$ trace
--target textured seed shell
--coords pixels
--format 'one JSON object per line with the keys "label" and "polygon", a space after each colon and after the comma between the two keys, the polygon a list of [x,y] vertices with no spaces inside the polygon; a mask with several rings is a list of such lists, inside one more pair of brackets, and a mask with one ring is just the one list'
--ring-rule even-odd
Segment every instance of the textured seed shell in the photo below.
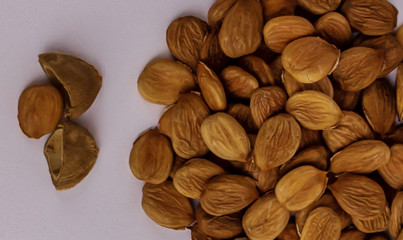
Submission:
{"label": "textured seed shell", "polygon": [[258,133],[253,153],[253,157],[257,165],[261,170],[266,171],[281,165],[292,158],[297,150],[301,139],[301,131],[299,125],[291,115],[287,114],[278,114],[264,122]]}
{"label": "textured seed shell", "polygon": [[390,218],[390,210],[388,206],[384,206],[386,207],[382,213],[370,218],[362,220],[357,218],[352,218],[352,220],[355,226],[361,231],[367,233],[374,233],[384,231],[388,229],[389,222]]}
{"label": "textured seed shell", "polygon": [[299,92],[306,90],[315,90],[323,93],[327,95],[332,98],[333,98],[334,92],[332,84],[329,78],[327,77],[324,78],[314,83],[307,84],[301,83],[296,80],[288,72],[284,71],[283,70],[282,77],[282,82],[283,80],[284,87],[287,92],[288,96],[292,96],[294,93]]}
{"label": "textured seed shell", "polygon": [[339,216],[341,224],[342,229],[348,226],[351,222],[351,218],[347,213],[343,211],[331,193],[324,193],[320,199],[314,202],[305,208],[301,210],[296,212],[295,217],[296,222],[298,231],[301,234],[303,230],[307,219],[309,215],[312,211],[318,207],[327,207],[333,210]]}
{"label": "textured seed shell", "polygon": [[330,167],[329,171],[336,173],[348,172],[360,174],[366,174],[374,171],[386,164],[389,160],[390,156],[390,152],[389,148],[386,144],[381,141],[377,140],[362,140],[353,143],[342,150],[336,153],[330,160]]}
{"label": "textured seed shell", "polygon": [[403,124],[400,124],[395,131],[390,134],[385,135],[382,140],[389,145],[398,144],[396,143],[403,144]]}
{"label": "textured seed shell", "polygon": [[374,36],[384,35],[392,32],[396,25],[397,21],[397,16],[398,12],[396,8],[390,3],[386,0],[346,0],[340,9],[343,14],[349,21],[352,27],[356,29],[365,35]]}
{"label": "textured seed shell", "polygon": [[225,67],[229,59],[223,52],[220,45],[219,44],[219,40],[218,36],[219,30],[218,28],[213,28],[206,36],[204,40],[204,42],[200,51],[200,59],[210,68],[216,72],[217,72],[221,71],[223,67]]}
{"label": "textured seed shell", "polygon": [[188,64],[192,69],[196,69],[200,58],[200,50],[203,44],[204,39],[208,31],[208,27],[207,23],[196,17],[192,16],[184,16],[186,17],[181,17],[172,21],[167,29],[166,34],[166,39],[168,47],[173,56],[182,62]]}
{"label": "textured seed shell", "polygon": [[[255,77],[244,70],[236,66],[229,66],[222,70],[220,75],[223,85],[228,95],[234,98],[241,98],[246,99],[250,98],[254,90],[256,90],[259,86],[259,84]],[[252,0],[255,1],[257,0]]]}
{"label": "textured seed shell", "polygon": [[359,102],[361,94],[361,91],[351,92],[342,90],[340,86],[334,82],[333,86],[334,92],[334,96],[333,98],[334,100],[342,110],[347,110],[352,111],[355,109]]}
{"label": "textured seed shell", "polygon": [[306,91],[296,93],[289,98],[286,104],[286,111],[295,117],[302,126],[309,129],[314,130],[322,130],[334,127],[339,123],[343,116],[343,113],[333,99],[323,93],[317,91],[309,90],[304,90]]}
{"label": "textured seed shell", "polygon": [[171,130],[172,123],[171,125],[173,108],[174,105],[171,105],[164,109],[164,110],[160,118],[158,123],[160,132],[165,135],[169,137],[171,137],[171,133],[172,129]]}
{"label": "textured seed shell", "polygon": [[379,184],[367,177],[359,175],[346,173],[339,176],[336,182],[328,186],[328,187],[339,204],[343,209],[345,211],[353,217],[363,219],[374,217],[383,212],[386,201],[385,193]]}
{"label": "textured seed shell", "polygon": [[203,122],[201,126],[201,134],[205,143],[212,152],[219,157],[223,159],[229,160],[240,161],[245,162],[251,149],[249,139],[245,131],[239,123],[233,117],[228,114],[220,112],[212,115],[206,118]]}
{"label": "textured seed shell", "polygon": [[374,139],[373,133],[370,127],[366,121],[358,114],[354,112],[350,111],[343,111],[344,116],[343,117],[335,128],[323,130],[322,135],[325,142],[329,149],[334,153],[350,144],[359,140],[370,139]]}
{"label": "textured seed shell", "polygon": [[391,35],[385,35],[380,37],[374,37],[366,39],[358,44],[361,46],[368,47],[380,50],[382,52],[384,59],[384,64],[382,72],[377,76],[379,78],[384,77],[397,68],[400,63],[402,62],[403,58],[403,48],[395,36]]}
{"label": "textured seed shell", "polygon": [[168,175],[172,178],[170,179],[174,179],[176,173],[188,160],[189,159],[185,159],[178,156],[175,156],[173,162],[172,169],[171,167],[170,175]]}
{"label": "textured seed shell", "polygon": [[363,47],[353,47],[349,49],[342,52],[339,64],[333,73],[334,80],[337,82],[344,91],[358,91],[365,88],[375,81],[378,75],[381,73],[384,61],[382,54],[380,51],[371,48]]}
{"label": "textured seed shell", "polygon": [[134,143],[130,155],[129,163],[131,170],[135,177],[148,183],[155,184],[159,184],[165,181],[169,176],[173,162],[173,153],[171,144],[168,138],[161,134],[157,128],[153,128],[146,131],[139,136]]}
{"label": "textured seed shell", "polygon": [[399,120],[402,121],[403,119],[403,64],[400,64],[398,68],[396,80],[396,100],[397,112]]}
{"label": "textured seed shell", "polygon": [[154,59],[146,65],[139,77],[137,84],[138,90],[141,96],[146,100],[152,103],[168,105],[176,102],[180,96],[180,93],[189,91],[195,87],[195,79],[190,69],[178,62],[173,61],[169,59]]}
{"label": "textured seed shell", "polygon": [[328,161],[330,153],[329,152],[324,146],[320,145],[317,146],[309,147],[298,153],[290,160],[283,164],[280,168],[280,175],[282,176],[284,175],[293,169],[294,169],[301,166],[307,165],[311,165],[321,170],[327,170],[328,166]]}
{"label": "textured seed shell", "polygon": [[39,62],[48,77],[57,85],[62,87],[65,92],[65,98],[66,110],[65,114],[66,118],[72,119],[76,118],[85,112],[94,102],[102,85],[102,77],[94,67],[76,56],[55,52],[47,52],[39,55]]}
{"label": "textured seed shell", "polygon": [[246,234],[250,239],[274,239],[284,230],[288,223],[290,216],[290,214],[287,209],[280,205],[274,193],[271,192],[264,195],[254,202],[246,211],[242,221],[242,224]]}
{"label": "textured seed shell", "polygon": [[237,103],[233,104],[232,103],[228,105],[227,113],[230,115],[235,118],[248,133],[257,133],[259,128],[257,126],[253,118],[250,107],[246,105],[241,103]]}
{"label": "textured seed shell", "polygon": [[403,176],[402,171],[403,173],[403,144],[394,144],[390,149],[391,153],[389,161],[384,165],[378,169],[378,171],[384,180],[392,187],[396,189],[403,189]]}
{"label": "textured seed shell", "polygon": [[269,65],[273,73],[273,76],[275,80],[276,85],[281,86],[282,84],[282,78],[281,78],[283,70],[282,60],[282,56],[280,55],[279,55],[269,62]]}
{"label": "textured seed shell", "polygon": [[403,220],[403,192],[398,192],[393,201],[391,207],[391,214],[389,226],[389,230],[391,235],[396,238],[399,236],[400,239],[399,233],[403,232],[402,230]]}
{"label": "textured seed shell", "polygon": [[60,124],[49,138],[45,144],[44,153],[47,160],[50,174],[54,185],[57,190],[65,190],[73,187],[83,180],[86,177],[93,167],[96,161],[99,150],[91,133],[85,128],[69,120],[68,120]]}
{"label": "textured seed shell", "polygon": [[340,50],[319,37],[303,37],[288,44],[282,52],[282,62],[284,69],[288,72],[298,81],[302,83],[313,83],[322,79],[333,72],[339,62]]}
{"label": "textured seed shell", "polygon": [[185,93],[187,94],[182,94],[180,98],[172,111],[171,130],[171,141],[176,154],[183,158],[189,159],[195,157],[199,157],[204,155],[209,151],[201,136],[201,125],[203,120],[207,117],[210,112],[208,108],[200,96],[195,93]]}
{"label": "textured seed shell", "polygon": [[168,181],[157,185],[146,183],[143,188],[142,207],[144,211],[153,221],[162,226],[167,228],[176,229],[184,229],[188,226],[194,222],[194,211],[190,201],[185,197],[180,194],[175,188],[172,182]]}
{"label": "textured seed shell", "polygon": [[367,239],[367,234],[364,233],[356,229],[354,229],[350,228],[343,231],[341,235],[339,240],[363,240]]}
{"label": "textured seed shell", "polygon": [[196,223],[190,228],[191,230],[191,239],[194,240],[218,240],[216,239],[211,237],[204,233],[200,228],[198,223]]}
{"label": "textured seed shell", "polygon": [[213,216],[221,216],[237,212],[243,209],[259,197],[255,182],[249,177],[239,175],[223,174],[225,175],[220,175],[213,178],[207,182],[200,198],[200,203],[204,211]]}
{"label": "textured seed shell", "polygon": [[403,28],[401,25],[396,32],[396,37],[401,45],[403,46]]}
{"label": "textured seed shell", "polygon": [[241,234],[243,232],[242,223],[243,212],[238,212],[227,215],[219,216],[214,216],[210,215],[204,211],[200,205],[196,208],[196,219],[199,227],[203,232],[209,236],[219,239],[229,239]]}
{"label": "textured seed shell", "polygon": [[226,97],[224,89],[220,80],[218,77],[208,66],[201,62],[199,62],[197,69],[197,81],[201,90],[202,95],[210,109],[213,111],[221,111],[225,110],[226,106]]}
{"label": "textured seed shell", "polygon": [[394,126],[396,115],[396,98],[394,89],[390,86],[389,82],[385,78],[377,80],[367,88],[363,91],[361,105],[362,103],[362,109],[366,118],[368,122],[375,132],[379,133],[383,135],[392,131]]}
{"label": "textured seed shell", "polygon": [[220,45],[224,53],[231,58],[236,58],[253,53],[258,48],[261,41],[261,36],[263,24],[262,8],[259,0],[238,0],[228,12],[223,21],[219,36]]}
{"label": "textured seed shell", "polygon": [[250,102],[250,106],[253,118],[256,124],[260,127],[266,119],[267,119],[272,115],[283,110],[287,100],[287,96],[283,89],[279,87],[275,86],[269,86],[265,87],[259,88],[253,92]]}
{"label": "textured seed shell", "polygon": [[297,5],[297,0],[263,0],[261,1],[263,10],[264,22],[266,22],[273,18],[280,16],[289,15],[293,15],[296,7]]}
{"label": "textured seed shell", "polygon": [[173,179],[173,183],[178,192],[179,192],[186,197],[195,199],[199,199],[202,191],[206,182],[211,178],[217,175],[224,174],[226,171],[219,166],[207,160],[199,158],[195,158],[188,161],[179,169],[177,171]]}
{"label": "textured seed shell", "polygon": [[58,89],[51,85],[37,85],[26,88],[21,94],[18,101],[18,117],[19,125],[24,134],[29,137],[38,139],[44,135],[53,131],[61,121],[64,108],[63,98]]}
{"label": "textured seed shell", "polygon": [[287,225],[285,229],[283,231],[277,238],[279,240],[300,240],[300,238],[296,228],[296,224],[295,223],[290,221]]}
{"label": "textured seed shell", "polygon": [[275,81],[273,75],[273,74],[268,64],[262,59],[256,56],[252,55],[246,55],[248,56],[244,56],[239,59],[238,64],[241,68],[253,75],[259,82],[260,86],[275,85]]}
{"label": "textured seed shell", "polygon": [[327,172],[318,169],[312,166],[306,165],[297,168],[291,171],[281,178],[277,185],[275,189],[275,193],[278,200],[282,205],[290,211],[298,211],[308,206],[320,198],[325,191],[328,179],[327,178]]}
{"label": "textured seed shell", "polygon": [[274,168],[267,171],[263,171],[259,169],[253,159],[249,159],[245,164],[243,167],[242,172],[243,174],[251,177],[252,178],[256,181],[257,188],[259,189],[260,193],[264,193],[275,188],[276,185],[279,177],[279,170],[278,168]]}
{"label": "textured seed shell", "polygon": [[311,211],[307,219],[306,224],[303,231],[302,230],[301,240],[320,240],[324,239],[331,240],[338,240],[340,236],[341,232],[341,224],[339,216],[330,208],[326,207],[319,207]]}
{"label": "textured seed shell", "polygon": [[345,47],[345,46],[349,45],[352,39],[352,31],[349,23],[347,19],[341,14],[337,12],[328,12],[322,16],[315,22],[315,26],[316,30],[320,37],[329,42],[335,45],[339,48]]}
{"label": "textured seed shell", "polygon": [[312,35],[315,33],[315,29],[313,25],[309,21],[302,17],[298,16],[279,16],[268,21],[265,25],[263,31],[263,35],[265,43],[271,50],[277,53],[282,53],[285,47],[292,41],[302,37]]}
{"label": "textured seed shell", "polygon": [[216,27],[217,25],[221,25],[222,22],[225,17],[229,11],[237,1],[238,0],[218,0],[214,2],[214,3],[210,8],[208,12],[208,22],[211,27]]}

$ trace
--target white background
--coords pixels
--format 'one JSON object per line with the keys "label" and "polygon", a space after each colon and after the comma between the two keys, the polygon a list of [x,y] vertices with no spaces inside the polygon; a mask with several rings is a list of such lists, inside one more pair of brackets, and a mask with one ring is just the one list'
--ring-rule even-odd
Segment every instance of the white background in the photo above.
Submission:
{"label": "white background", "polygon": [[[190,231],[175,231],[160,227],[149,219],[141,208],[142,182],[134,178],[129,168],[128,161],[132,143],[140,132],[156,124],[163,107],[145,102],[139,95],[136,88],[137,77],[147,62],[158,56],[169,56],[165,41],[165,31],[170,22],[179,16],[192,15],[206,19],[208,9],[214,0],[73,0],[1,0],[0,7],[0,239],[26,240],[70,239],[81,240],[125,239],[166,240],[190,239]],[[48,136],[44,136],[39,140],[28,139],[19,128],[17,118],[17,104],[20,93],[29,85],[46,82],[46,77],[37,61],[37,55],[47,51],[65,51],[76,55],[96,66],[103,76],[103,86],[94,104],[78,121],[92,132],[100,149],[98,160],[90,174],[72,190],[58,192],[53,187],[43,153],[43,147]],[[403,9],[403,2],[392,1]]]}

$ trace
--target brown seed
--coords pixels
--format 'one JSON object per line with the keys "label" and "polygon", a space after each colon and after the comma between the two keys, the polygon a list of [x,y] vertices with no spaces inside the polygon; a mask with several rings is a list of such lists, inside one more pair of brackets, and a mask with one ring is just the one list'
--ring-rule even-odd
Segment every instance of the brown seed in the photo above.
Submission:
{"label": "brown seed", "polygon": [[283,164],[280,168],[280,176],[284,175],[293,169],[294,169],[301,166],[307,165],[311,165],[321,170],[327,170],[328,166],[328,161],[330,153],[329,152],[324,146],[320,145],[319,146],[315,146],[307,148],[302,151],[298,153],[290,160]]}
{"label": "brown seed", "polygon": [[294,41],[287,45],[282,54],[282,62],[284,69],[288,72],[298,81],[302,83],[314,83],[326,77],[327,75],[331,74],[336,67],[338,63],[340,55],[340,50],[318,37],[304,37]]}
{"label": "brown seed", "polygon": [[321,145],[322,143],[321,131],[312,130],[302,127],[301,128],[301,139],[300,143],[299,150],[304,149],[310,146]]}
{"label": "brown seed", "polygon": [[360,174],[367,174],[376,170],[386,164],[389,160],[390,156],[390,152],[389,148],[386,144],[381,141],[377,140],[363,140],[361,141],[355,142],[335,154],[330,160],[331,163],[329,171],[336,173],[348,172]]}
{"label": "brown seed", "polygon": [[386,35],[379,37],[374,37],[366,39],[360,42],[359,45],[362,46],[377,49],[381,51],[383,55],[384,61],[383,69],[381,73],[376,77],[379,78],[384,77],[394,70],[402,62],[403,58],[403,48],[400,44],[396,37],[392,35]]}
{"label": "brown seed", "polygon": [[212,6],[210,8],[208,12],[208,22],[211,27],[213,27],[220,26],[223,20],[227,14],[233,6],[237,1],[238,0],[216,0]]}
{"label": "brown seed", "polygon": [[341,235],[339,240],[363,240],[367,239],[367,234],[364,233],[356,229],[354,229],[350,228],[343,231]]}
{"label": "brown seed", "polygon": [[65,97],[66,111],[65,115],[67,119],[72,119],[76,118],[86,111],[94,102],[102,85],[102,77],[94,67],[86,62],[72,55],[54,52],[39,54],[39,62],[48,77],[57,85],[62,87],[65,93],[64,96]]}
{"label": "brown seed", "polygon": [[206,182],[211,178],[217,175],[224,174],[226,171],[219,166],[207,160],[199,158],[195,158],[186,162],[182,167],[177,170],[174,178],[173,179],[173,183],[178,192],[187,197],[195,199],[199,199],[202,191]]}
{"label": "brown seed", "polygon": [[265,25],[263,30],[263,34],[264,40],[267,46],[273,51],[277,53],[282,53],[285,47],[292,41],[302,37],[312,35],[315,33],[315,29],[313,25],[309,21],[302,17],[296,16],[282,16],[271,19]]}
{"label": "brown seed", "polygon": [[96,161],[99,150],[91,133],[85,128],[69,120],[59,124],[59,125],[47,141],[45,145],[44,152],[47,161],[53,184],[57,190],[65,190],[73,187],[83,180],[86,177],[93,167]]}
{"label": "brown seed", "polygon": [[322,135],[329,149],[334,153],[350,144],[359,140],[370,139],[374,139],[373,133],[370,127],[366,121],[358,114],[354,112],[348,111],[343,111],[344,116],[335,128],[323,130]]}
{"label": "brown seed", "polygon": [[266,171],[279,166],[291,159],[294,155],[298,148],[301,136],[301,131],[299,125],[291,115],[287,114],[278,114],[264,122],[258,133],[254,149],[253,156],[255,163],[261,170]]}
{"label": "brown seed", "polygon": [[250,106],[253,118],[256,124],[260,127],[266,119],[267,119],[272,115],[283,110],[287,100],[287,96],[283,89],[279,87],[275,86],[269,86],[267,87],[263,87],[256,90],[252,94],[250,102]]}
{"label": "brown seed", "polygon": [[303,209],[311,204],[320,198],[325,191],[328,179],[327,176],[327,172],[318,169],[312,166],[306,165],[297,168],[291,171],[281,178],[277,185],[275,189],[275,193],[278,200],[282,205],[290,211],[298,211]]}
{"label": "brown seed", "polygon": [[342,90],[340,86],[338,84],[334,84],[333,86],[334,92],[334,96],[333,98],[334,100],[342,110],[347,110],[352,111],[355,109],[359,102],[361,94],[361,91],[351,92],[346,91]]}
{"label": "brown seed", "polygon": [[317,208],[318,207],[327,207],[334,210],[337,215],[339,216],[342,228],[342,229],[348,226],[351,222],[351,217],[345,212],[341,208],[334,197],[333,197],[331,193],[324,193],[321,198],[311,204],[305,208],[299,211],[297,211],[295,215],[298,232],[302,233],[303,230],[307,219],[311,211]]}
{"label": "brown seed", "polygon": [[324,78],[314,83],[307,84],[301,83],[296,80],[288,72],[284,71],[283,70],[282,78],[285,90],[287,91],[288,95],[288,96],[292,96],[294,93],[299,92],[306,90],[315,90],[324,93],[330,97],[333,98],[334,92],[332,84],[329,78],[327,77]]}
{"label": "brown seed", "polygon": [[195,78],[190,69],[178,62],[173,61],[169,59],[154,59],[146,65],[139,77],[137,84],[138,90],[141,96],[146,100],[152,103],[167,105],[174,103],[179,99],[180,93],[189,91],[195,87]]}
{"label": "brown seed", "polygon": [[403,27],[401,26],[400,26],[397,31],[396,33],[396,37],[400,44],[403,46]]}
{"label": "brown seed", "polygon": [[166,39],[168,47],[173,56],[182,62],[188,64],[192,69],[196,69],[200,58],[200,51],[202,47],[205,37],[208,31],[208,27],[207,23],[196,17],[192,16],[184,16],[186,17],[181,17],[172,21],[168,28],[166,32]]}
{"label": "brown seed", "polygon": [[168,175],[172,178],[170,179],[173,179],[178,169],[179,170],[188,160],[189,159],[185,159],[178,156],[175,156],[173,162],[172,169],[171,167],[170,175]]}
{"label": "brown seed", "polygon": [[358,91],[365,88],[375,81],[378,75],[381,73],[384,61],[382,54],[380,51],[371,48],[363,47],[353,47],[349,49],[342,52],[339,64],[333,73],[334,80],[337,82],[344,91]]}
{"label": "brown seed", "polygon": [[246,99],[250,98],[254,90],[256,90],[259,86],[259,84],[255,77],[250,74],[241,68],[234,66],[229,66],[222,70],[220,75],[223,85],[226,90],[227,94],[234,98],[242,98]]}
{"label": "brown seed", "polygon": [[321,239],[334,240],[338,240],[340,236],[341,232],[341,224],[339,216],[330,208],[326,207],[319,207],[311,211],[307,219],[306,224],[302,232],[301,236],[301,240]]}
{"label": "brown seed", "polygon": [[220,175],[213,178],[207,182],[200,198],[200,203],[204,211],[213,216],[221,216],[237,212],[243,209],[259,197],[255,182],[249,177],[239,175],[223,174],[225,175]]}
{"label": "brown seed", "polygon": [[275,239],[286,227],[290,217],[288,210],[281,206],[273,192],[269,192],[264,195],[254,202],[246,211],[242,221],[242,224],[246,234],[250,239]]}
{"label": "brown seed", "polygon": [[339,123],[343,116],[343,113],[333,99],[323,93],[317,91],[311,90],[305,90],[305,91],[296,93],[289,98],[286,104],[286,111],[295,117],[302,126],[309,129],[314,130],[322,130],[334,127]]}
{"label": "brown seed", "polygon": [[403,219],[403,192],[398,192],[394,199],[392,203],[391,210],[391,214],[389,226],[389,231],[392,236],[396,238],[397,238],[402,231]]}
{"label": "brown seed", "polygon": [[227,113],[230,115],[235,118],[248,133],[256,133],[258,132],[258,128],[253,118],[250,107],[241,103],[237,103],[233,104],[232,103],[228,105]]}
{"label": "brown seed", "polygon": [[157,128],[153,128],[146,131],[139,136],[134,143],[130,155],[129,163],[131,170],[135,177],[148,183],[155,184],[159,184],[165,181],[169,176],[173,162],[173,153],[171,144],[168,138],[161,134]]}
{"label": "brown seed", "polygon": [[269,21],[271,19],[279,16],[292,15],[294,14],[295,9],[297,5],[297,0],[262,0],[262,4],[264,21],[265,22]]}
{"label": "brown seed", "polygon": [[200,228],[198,223],[197,223],[190,227],[191,231],[191,239],[194,240],[218,240],[216,239],[211,237],[204,233]]}
{"label": "brown seed", "polygon": [[390,210],[388,206],[384,206],[384,210],[382,213],[370,218],[364,219],[352,218],[354,225],[361,231],[367,233],[372,233],[384,231],[388,229],[389,222],[390,216]]}
{"label": "brown seed", "polygon": [[300,238],[297,231],[296,226],[296,224],[292,222],[289,222],[286,227],[283,231],[277,238],[279,240],[300,240]]}
{"label": "brown seed", "polygon": [[243,212],[238,212],[227,215],[219,216],[214,216],[210,215],[204,211],[200,205],[196,208],[196,219],[199,227],[203,232],[209,236],[219,239],[229,239],[241,234],[243,232],[242,223]]}
{"label": "brown seed", "polygon": [[219,157],[228,160],[240,161],[245,162],[251,149],[249,139],[245,131],[239,123],[233,117],[228,114],[220,112],[210,116],[206,118],[203,122],[201,126],[201,134],[205,143],[212,152]]}
{"label": "brown seed", "polygon": [[220,45],[219,44],[219,40],[218,36],[219,30],[220,29],[214,28],[205,36],[204,42],[200,51],[200,59],[210,68],[214,71],[217,72],[221,71],[223,67],[225,67],[229,59],[223,52]]}
{"label": "brown seed", "polygon": [[195,93],[185,93],[187,94],[182,94],[177,103],[172,111],[171,128],[171,141],[176,154],[183,158],[188,159],[195,157],[200,157],[204,155],[209,151],[203,140],[201,134],[201,125],[203,121],[208,115],[210,112],[208,108],[200,96]]}
{"label": "brown seed", "polygon": [[159,127],[161,133],[169,137],[171,137],[172,126],[171,122],[172,120],[172,116],[173,106],[175,105],[171,105],[164,109],[164,110],[160,118],[158,123]]}
{"label": "brown seed", "polygon": [[236,58],[253,53],[258,48],[261,41],[261,35],[263,24],[262,8],[259,0],[238,0],[229,11],[226,15],[223,21],[219,36],[220,45],[224,53],[231,58]]}
{"label": "brown seed", "polygon": [[394,90],[386,79],[377,80],[362,92],[362,108],[365,116],[368,122],[375,132],[382,134],[390,133],[393,129],[395,121],[396,115],[396,98]]}
{"label": "brown seed", "polygon": [[403,64],[400,64],[398,68],[396,80],[396,100],[397,112],[399,120],[402,121],[403,119]]}
{"label": "brown seed", "polygon": [[324,14],[324,13],[336,10],[339,7],[341,0],[298,0],[298,5],[304,8],[314,14],[319,15]]}
{"label": "brown seed", "polygon": [[246,55],[248,56],[244,56],[239,59],[238,64],[241,68],[253,75],[259,82],[260,86],[275,85],[275,81],[273,75],[273,74],[268,64],[262,59],[256,56],[252,55]]}
{"label": "brown seed", "polygon": [[197,70],[197,81],[201,90],[202,95],[210,109],[213,111],[221,111],[225,110],[226,106],[226,97],[224,89],[220,80],[218,77],[208,66],[201,62],[200,61]]}
{"label": "brown seed", "polygon": [[403,176],[402,171],[403,173],[403,144],[394,144],[390,149],[391,153],[389,161],[384,165],[378,169],[378,171],[384,180],[392,187],[396,189],[403,189]]}
{"label": "brown seed", "polygon": [[253,159],[249,159],[245,164],[243,167],[242,172],[243,174],[251,177],[252,178],[256,181],[257,188],[259,189],[260,193],[264,193],[275,188],[276,185],[279,177],[279,169],[277,168],[273,168],[267,171],[263,171],[259,169]]}
{"label": "brown seed", "polygon": [[176,229],[184,229],[188,226],[194,222],[194,211],[190,201],[185,197],[180,194],[175,188],[172,182],[168,181],[158,185],[146,183],[143,188],[142,206],[144,211],[153,221],[162,226],[167,228]]}
{"label": "brown seed", "polygon": [[335,45],[339,48],[342,48],[350,44],[352,37],[352,31],[349,23],[347,19],[341,14],[337,12],[328,12],[318,19],[315,23],[315,27],[320,37],[329,42]]}
{"label": "brown seed", "polygon": [[24,134],[30,138],[34,138],[38,139],[44,135],[53,131],[62,119],[64,105],[62,97],[58,89],[51,85],[37,85],[26,88],[20,95],[18,103],[18,119],[20,127]]}
{"label": "brown seed", "polygon": [[379,184],[367,177],[354,174],[345,173],[339,176],[336,182],[328,186],[328,187],[339,204],[343,209],[345,211],[353,217],[363,219],[374,217],[380,214],[384,211],[384,207],[386,203],[386,199],[385,194],[382,188]]}
{"label": "brown seed", "polygon": [[398,126],[397,129],[390,134],[386,134],[383,138],[382,140],[389,145],[392,145],[397,143],[402,144],[403,144],[403,124],[402,124]]}
{"label": "brown seed", "polygon": [[342,6],[341,11],[346,17],[349,21],[352,27],[356,29],[365,35],[374,36],[384,35],[392,32],[396,25],[398,12],[396,8],[390,3],[386,0],[346,0]]}

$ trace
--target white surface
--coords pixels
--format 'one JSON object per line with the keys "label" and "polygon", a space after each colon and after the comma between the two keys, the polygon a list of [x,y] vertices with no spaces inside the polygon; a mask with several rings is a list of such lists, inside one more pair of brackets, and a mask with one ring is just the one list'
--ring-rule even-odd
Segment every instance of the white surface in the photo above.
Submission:
{"label": "white surface", "polygon": [[[67,0],[1,0],[0,5],[0,134],[0,239],[26,240],[71,239],[83,240],[124,239],[167,240],[190,239],[190,231],[174,231],[158,226],[145,215],[141,207],[141,190],[143,183],[134,178],[128,166],[128,159],[132,144],[138,133],[156,124],[162,110],[161,106],[150,104],[141,99],[136,88],[137,77],[147,62],[156,56],[169,56],[165,41],[165,31],[169,23],[177,17],[191,14],[206,19],[207,11],[213,0],[198,1],[194,0]],[[43,137],[39,140],[32,140],[25,137],[19,128],[16,116],[18,98],[23,89],[35,82],[44,82],[46,78],[37,60],[37,54],[53,50],[63,51],[75,54],[95,65],[103,76],[103,86],[95,103],[78,121],[92,132],[100,149],[98,160],[93,169],[84,181],[71,190],[59,192],[55,191],[50,178],[46,161],[42,152],[47,136]],[[393,0],[399,4],[403,10],[403,3]]]}

